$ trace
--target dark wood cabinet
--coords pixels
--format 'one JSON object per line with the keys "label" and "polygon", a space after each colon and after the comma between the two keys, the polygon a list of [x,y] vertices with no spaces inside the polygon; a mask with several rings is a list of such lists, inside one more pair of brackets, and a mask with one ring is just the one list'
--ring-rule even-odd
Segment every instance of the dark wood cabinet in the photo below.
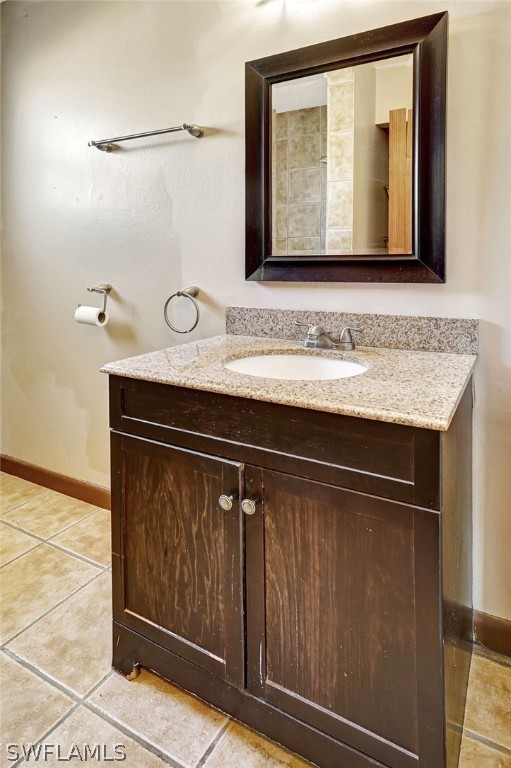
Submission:
{"label": "dark wood cabinet", "polygon": [[[146,666],[323,767],[456,768],[471,651],[470,548],[471,393],[467,390],[448,433],[364,420],[111,376],[114,611],[114,667],[126,675],[137,665]],[[254,514],[243,514],[243,499],[255,502]],[[231,509],[221,509],[219,496],[231,499]]]}
{"label": "dark wood cabinet", "polygon": [[228,513],[219,508],[218,499],[225,489],[238,498],[243,476],[241,465],[182,449],[114,433],[112,440],[121,457],[122,492],[118,509],[120,516],[114,556],[122,566],[121,593],[115,607],[114,619],[216,675],[235,684],[243,685],[243,589],[241,512],[237,503]]}
{"label": "dark wood cabinet", "polygon": [[[248,604],[247,620],[254,619],[255,640],[246,652],[261,659],[261,668],[247,682],[248,689],[276,706],[334,736],[383,759],[399,747],[417,752],[417,710],[415,632],[414,511],[400,504],[265,470],[261,478],[264,489],[264,513],[259,518],[261,531],[249,530],[247,536],[264,538],[264,558],[253,574],[247,568],[247,582],[256,582],[258,571],[263,575],[252,604]],[[387,750],[382,748],[381,738],[394,745]]]}

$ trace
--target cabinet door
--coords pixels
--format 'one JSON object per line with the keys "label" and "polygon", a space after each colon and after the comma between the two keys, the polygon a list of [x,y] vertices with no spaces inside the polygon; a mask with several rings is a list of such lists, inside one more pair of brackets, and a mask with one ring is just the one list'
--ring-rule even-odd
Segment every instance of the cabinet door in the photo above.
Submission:
{"label": "cabinet door", "polygon": [[246,520],[247,564],[247,688],[256,695],[390,766],[417,766],[418,742],[415,581],[414,540],[414,508],[271,471],[247,468],[246,494],[263,491],[256,514]]}
{"label": "cabinet door", "polygon": [[[114,433],[112,437],[113,477],[113,529],[114,619],[184,658],[237,685],[243,684],[243,613],[242,532],[239,496],[244,466],[190,451]],[[218,500],[222,494],[233,497],[232,510],[226,511],[220,508]]]}

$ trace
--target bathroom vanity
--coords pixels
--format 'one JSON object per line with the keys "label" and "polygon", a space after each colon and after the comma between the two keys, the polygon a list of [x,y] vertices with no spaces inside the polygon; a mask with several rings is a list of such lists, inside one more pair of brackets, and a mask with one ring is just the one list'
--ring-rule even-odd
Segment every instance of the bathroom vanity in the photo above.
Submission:
{"label": "bathroom vanity", "polygon": [[102,369],[110,374],[114,611],[113,668],[133,677],[141,664],[324,768],[456,768],[458,761],[471,650],[471,444],[473,356],[358,348],[351,357],[367,366],[367,374],[339,381],[285,382],[226,372],[225,361],[242,355],[285,350],[302,355],[298,342],[223,336],[111,364]]}

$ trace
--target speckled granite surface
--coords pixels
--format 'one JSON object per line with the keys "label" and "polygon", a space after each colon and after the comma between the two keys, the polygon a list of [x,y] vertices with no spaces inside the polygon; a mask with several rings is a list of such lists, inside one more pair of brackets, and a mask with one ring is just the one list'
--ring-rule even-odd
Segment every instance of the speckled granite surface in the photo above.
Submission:
{"label": "speckled granite surface", "polygon": [[464,354],[478,354],[478,320],[468,319],[399,316],[390,315],[345,313],[236,307],[227,307],[226,331],[230,334],[290,339],[300,339],[302,332],[294,325],[294,321],[307,322],[321,325],[338,337],[341,328],[347,325],[362,329],[355,336],[357,345],[369,347],[380,347]]}
{"label": "speckled granite surface", "polygon": [[[397,349],[359,348],[349,353],[321,350],[304,350],[300,343],[282,339],[269,339],[250,336],[227,335],[219,336],[110,363],[101,368],[103,372],[139,379],[317,410],[443,431],[447,429],[473,369],[476,359],[473,355],[420,352]],[[367,366],[366,373],[350,378],[320,381],[290,381],[249,376],[232,372],[224,368],[225,361],[249,355],[284,353],[317,355],[354,360]]]}

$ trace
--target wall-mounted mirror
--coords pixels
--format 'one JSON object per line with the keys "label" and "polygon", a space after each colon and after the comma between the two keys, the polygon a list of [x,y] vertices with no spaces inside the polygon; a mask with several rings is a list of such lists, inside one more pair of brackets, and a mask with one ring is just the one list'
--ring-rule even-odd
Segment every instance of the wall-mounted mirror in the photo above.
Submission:
{"label": "wall-mounted mirror", "polygon": [[247,63],[246,67],[246,140],[247,198],[246,279],[266,281],[329,281],[444,282],[444,191],[447,16],[446,12]]}

